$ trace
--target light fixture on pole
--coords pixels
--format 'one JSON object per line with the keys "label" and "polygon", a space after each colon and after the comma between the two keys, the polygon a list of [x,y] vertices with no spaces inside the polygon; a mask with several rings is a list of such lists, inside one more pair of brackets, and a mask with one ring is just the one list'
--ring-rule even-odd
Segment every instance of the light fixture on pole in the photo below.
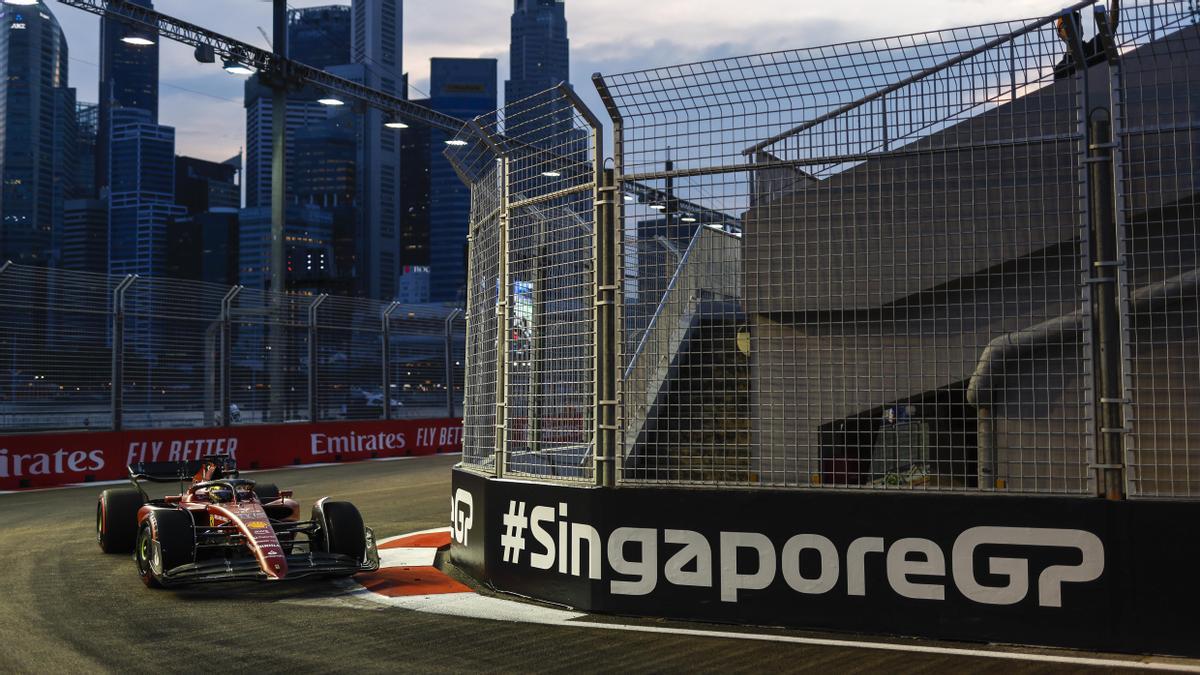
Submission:
{"label": "light fixture on pole", "polygon": [[340,99],[330,96],[325,96],[327,97],[319,98],[317,102],[323,105],[334,107],[341,106],[345,105],[345,102]]}
{"label": "light fixture on pole", "polygon": [[541,175],[545,177],[556,178],[561,176],[561,172],[553,170],[542,171]]}
{"label": "light fixture on pole", "polygon": [[215,63],[215,50],[211,45],[205,44],[199,44],[194,51],[194,57],[198,63]]}
{"label": "light fixture on pole", "polygon": [[410,128],[408,124],[400,120],[398,117],[392,116],[384,123],[385,128],[398,130]]}
{"label": "light fixture on pole", "polygon": [[38,4],[39,0],[4,0],[4,3],[7,4],[19,6],[32,6]]}
{"label": "light fixture on pole", "polygon": [[245,76],[254,75],[256,70],[234,59],[223,59],[223,68],[226,72],[234,75]]}
{"label": "light fixture on pole", "polygon": [[449,139],[445,141],[445,144],[452,146],[459,147],[468,145],[467,141],[459,139]]}
{"label": "light fixture on pole", "polygon": [[681,222],[686,223],[693,223],[697,222],[697,218],[690,214],[685,214],[680,218]]}
{"label": "light fixture on pole", "polygon": [[129,35],[121,38],[122,42],[129,45],[142,47],[143,46],[151,46],[157,43],[153,40],[140,35]]}

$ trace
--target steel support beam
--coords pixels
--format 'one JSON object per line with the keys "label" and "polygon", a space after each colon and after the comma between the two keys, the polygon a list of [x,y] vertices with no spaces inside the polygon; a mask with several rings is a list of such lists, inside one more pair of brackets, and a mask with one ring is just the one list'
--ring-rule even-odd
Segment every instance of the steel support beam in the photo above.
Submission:
{"label": "steel support beam", "polygon": [[137,275],[127,275],[113,290],[111,366],[110,374],[112,430],[119,431],[123,428],[123,416],[124,352],[125,293],[137,280]]}
{"label": "steel support beam", "polygon": [[318,310],[328,297],[328,295],[323,294],[316,297],[307,309],[308,347],[308,364],[309,375],[307,385],[307,399],[310,423],[319,421],[319,355]]}
{"label": "steel support beam", "polygon": [[391,335],[390,324],[391,316],[400,305],[398,302],[391,302],[383,311],[381,315],[381,327],[382,349],[381,355],[382,387],[382,396],[383,420],[390,420],[392,415],[390,390],[392,385],[391,378],[391,363],[392,359],[391,348]]}
{"label": "steel support beam", "polygon": [[453,419],[456,415],[454,389],[453,327],[456,320],[463,315],[463,309],[455,308],[446,318],[444,328],[444,366],[447,416]]}
{"label": "steel support beam", "polygon": [[220,328],[219,364],[219,408],[223,427],[231,426],[232,422],[231,414],[232,404],[231,365],[232,355],[232,304],[243,288],[241,285],[232,287],[221,301]]}

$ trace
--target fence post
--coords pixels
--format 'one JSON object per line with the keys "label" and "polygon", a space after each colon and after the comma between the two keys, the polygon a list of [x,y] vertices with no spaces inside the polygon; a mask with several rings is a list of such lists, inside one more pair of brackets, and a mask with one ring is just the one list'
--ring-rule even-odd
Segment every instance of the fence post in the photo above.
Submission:
{"label": "fence post", "polygon": [[327,299],[328,295],[322,294],[315,298],[308,308],[308,367],[309,375],[307,385],[307,399],[310,423],[319,421],[319,379],[318,374],[319,368],[317,311],[321,304]]}
{"label": "fence post", "polygon": [[444,365],[447,417],[455,418],[454,390],[453,385],[454,376],[453,353],[453,324],[464,311],[460,308],[455,308],[448,316],[445,322],[444,335],[445,339],[444,350]]}
{"label": "fence post", "polygon": [[233,287],[223,298],[221,302],[220,350],[219,355],[219,403],[223,425],[227,427],[232,425],[231,413],[232,403],[231,362],[232,355],[231,328],[232,304],[243,288],[239,285]]}
{"label": "fence post", "polygon": [[509,283],[508,276],[508,257],[510,185],[509,187],[510,161],[508,155],[502,158],[501,179],[501,208],[499,216],[498,257],[498,281],[496,315],[497,323],[496,372],[496,396],[495,429],[496,473],[497,478],[503,478],[506,473],[507,465],[506,449],[507,445],[506,428],[507,415],[506,404],[508,384],[507,363],[510,346],[510,321],[508,309]]}
{"label": "fence post", "polygon": [[[1124,441],[1127,430],[1125,426],[1122,363],[1121,312],[1118,282],[1123,262],[1119,247],[1115,184],[1114,147],[1111,107],[1114,101],[1110,88],[1108,107],[1088,108],[1089,139],[1088,154],[1089,236],[1092,248],[1090,278],[1092,286],[1093,318],[1097,341],[1097,353],[1093,357],[1098,368],[1099,395],[1094,400],[1095,419],[1100,423],[1095,467],[1097,492],[1109,500],[1124,499],[1125,473]],[[1110,69],[1117,68],[1119,58],[1106,12],[1096,7],[1095,19],[1099,30],[1097,40],[1104,48]]]}
{"label": "fence post", "polygon": [[601,73],[594,73],[592,79],[613,125],[613,169],[604,171],[602,146],[597,136],[596,167],[598,186],[596,203],[597,207],[595,232],[602,236],[598,237],[597,298],[599,313],[596,327],[598,388],[597,393],[597,416],[596,477],[598,485],[614,488],[620,475],[622,456],[624,451],[621,419],[624,312],[622,287],[623,277],[624,196],[622,190],[624,119]]}
{"label": "fence post", "polygon": [[1121,370],[1120,320],[1117,289],[1117,269],[1122,262],[1118,260],[1113,181],[1113,148],[1110,119],[1096,119],[1107,115],[1107,111],[1093,111],[1090,122],[1092,131],[1089,158],[1090,165],[1091,233],[1094,248],[1092,278],[1095,288],[1093,295],[1094,319],[1097,327],[1100,394],[1097,401],[1096,418],[1100,423],[1099,455],[1095,468],[1097,472],[1097,487],[1101,495],[1109,499],[1121,499],[1123,495],[1123,442],[1126,431],[1122,411],[1124,403]]}
{"label": "fence post", "polygon": [[137,275],[128,275],[118,283],[113,292],[112,331],[111,367],[110,375],[111,383],[111,402],[112,430],[119,432],[122,428],[123,416],[124,346],[124,310],[125,294],[127,290],[137,279]]}
{"label": "fence post", "polygon": [[617,189],[614,183],[614,172],[597,165],[596,224],[594,230],[596,237],[595,347],[596,399],[595,460],[597,465],[596,478],[598,486],[615,487],[615,469],[616,443],[618,427],[616,418],[617,398],[616,378],[617,374],[617,333],[616,310],[617,298],[616,209]]}
{"label": "fence post", "polygon": [[382,396],[383,420],[391,420],[391,398],[390,394],[391,384],[391,367],[390,317],[400,304],[394,301],[386,306],[381,316],[382,340]]}

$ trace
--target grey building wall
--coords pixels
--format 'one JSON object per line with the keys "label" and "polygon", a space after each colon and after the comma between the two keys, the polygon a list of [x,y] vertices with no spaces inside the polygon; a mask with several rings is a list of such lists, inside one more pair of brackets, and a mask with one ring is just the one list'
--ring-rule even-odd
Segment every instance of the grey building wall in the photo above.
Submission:
{"label": "grey building wall", "polygon": [[[751,314],[755,469],[764,480],[794,482],[865,479],[857,462],[868,452],[882,412],[890,407],[925,410],[943,435],[938,457],[963,483],[972,483],[980,443],[995,444],[998,476],[1009,489],[1087,490],[1090,408],[1083,394],[1092,376],[1088,365],[1089,329],[1050,335],[1015,359],[1013,371],[998,386],[1005,391],[985,440],[965,393],[987,345],[1080,311],[1084,304],[1079,173],[1078,104],[1072,79],[1063,79],[901,148],[895,156],[869,160],[818,181],[806,175],[789,180],[776,169],[761,172],[752,208],[745,214],[745,308]],[[1196,268],[1197,226],[1194,203],[1200,167],[1177,159],[1189,152],[1158,139],[1127,147],[1133,292]],[[1195,124],[1200,106],[1197,31],[1193,28],[1124,56],[1128,119],[1161,124]],[[1176,309],[1157,318],[1176,317],[1176,341],[1143,339],[1135,346],[1133,363],[1145,362],[1134,378],[1150,398],[1167,389],[1168,365],[1195,330],[1194,295],[1178,294]],[[1148,430],[1170,418],[1175,426],[1199,423],[1195,378],[1173,385],[1171,398],[1141,408],[1138,423]],[[1093,96],[1107,95],[1107,68],[1092,67]],[[1148,310],[1134,304],[1130,317],[1135,326],[1155,323]],[[1187,461],[1200,466],[1195,452]]]}

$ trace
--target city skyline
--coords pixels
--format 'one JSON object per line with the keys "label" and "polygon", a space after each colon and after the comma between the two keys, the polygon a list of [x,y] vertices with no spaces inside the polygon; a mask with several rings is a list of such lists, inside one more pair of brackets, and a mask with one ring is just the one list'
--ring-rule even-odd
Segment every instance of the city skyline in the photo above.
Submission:
{"label": "city skyline", "polygon": [[[593,71],[613,72],[750,53],[831,43],[910,31],[1046,14],[1060,7],[1050,0],[1014,0],[1008,3],[912,1],[900,12],[881,0],[852,0],[834,5],[760,0],[715,24],[707,20],[726,4],[713,0],[662,0],[651,6],[631,0],[603,2],[568,0],[566,6],[571,28],[571,79],[590,106],[601,108],[588,81]],[[161,51],[161,123],[177,127],[177,153],[217,161],[227,159],[244,146],[243,81],[210,65],[195,63],[191,48],[164,40]],[[404,70],[410,73],[410,96],[421,99],[428,93],[430,57],[498,58],[498,86],[509,77],[509,19],[514,6],[509,2],[457,1],[437,3],[411,1],[404,3]],[[157,0],[155,9],[265,48],[258,26],[270,33],[270,4],[244,0],[207,0],[202,7],[187,0]],[[93,16],[50,1],[49,6],[60,21],[71,50],[72,83],[81,102],[95,103],[98,87],[99,20]],[[330,0],[293,0],[288,4],[295,9],[349,3]]]}

